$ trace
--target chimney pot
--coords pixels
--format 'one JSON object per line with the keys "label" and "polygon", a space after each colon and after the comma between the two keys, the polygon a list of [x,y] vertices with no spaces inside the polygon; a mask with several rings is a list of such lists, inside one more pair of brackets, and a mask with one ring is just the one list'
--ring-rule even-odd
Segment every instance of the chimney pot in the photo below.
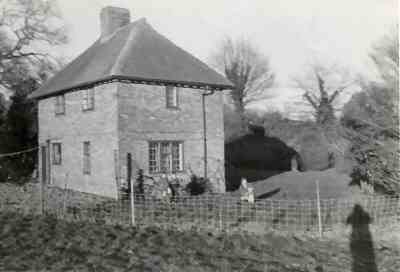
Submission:
{"label": "chimney pot", "polygon": [[101,30],[101,37],[105,37],[110,35],[114,33],[117,29],[126,25],[130,23],[130,13],[128,9],[116,7],[108,6],[102,9],[100,14]]}

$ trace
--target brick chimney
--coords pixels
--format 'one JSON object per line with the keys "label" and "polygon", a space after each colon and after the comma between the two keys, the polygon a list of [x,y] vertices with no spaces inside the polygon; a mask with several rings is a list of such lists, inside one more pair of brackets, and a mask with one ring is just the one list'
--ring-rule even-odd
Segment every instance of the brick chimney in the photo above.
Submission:
{"label": "brick chimney", "polygon": [[122,27],[130,23],[130,13],[128,9],[116,7],[108,6],[102,9],[100,14],[101,32],[101,37],[103,38],[108,36],[115,32],[118,28]]}

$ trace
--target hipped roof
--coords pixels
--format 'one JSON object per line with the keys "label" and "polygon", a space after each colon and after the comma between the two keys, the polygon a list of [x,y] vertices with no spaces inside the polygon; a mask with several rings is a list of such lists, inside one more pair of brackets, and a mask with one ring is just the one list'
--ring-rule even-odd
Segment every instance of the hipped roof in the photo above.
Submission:
{"label": "hipped roof", "polygon": [[124,80],[134,82],[154,84],[177,84],[196,88],[227,89],[233,88],[232,84],[224,77],[190,54],[177,46],[150,26],[145,19],[140,19],[121,28],[108,37],[101,37],[90,47],[36,91],[32,93],[31,98],[43,98],[76,89],[81,89],[100,83],[113,80]]}

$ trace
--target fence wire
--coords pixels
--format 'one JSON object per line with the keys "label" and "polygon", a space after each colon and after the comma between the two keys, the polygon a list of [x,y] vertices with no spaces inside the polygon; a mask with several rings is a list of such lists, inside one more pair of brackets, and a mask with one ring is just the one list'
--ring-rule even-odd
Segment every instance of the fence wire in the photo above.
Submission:
{"label": "fence wire", "polygon": [[135,195],[132,202],[129,194],[122,194],[120,200],[80,193],[72,190],[52,187],[39,190],[29,190],[18,192],[22,195],[19,201],[11,202],[1,198],[0,205],[0,210],[10,210],[28,213],[39,213],[52,214],[63,220],[74,221],[88,221],[101,224],[124,225],[155,225],[163,227],[173,227],[179,229],[186,229],[191,228],[227,231],[242,230],[260,232],[275,230],[299,232],[317,232],[319,228],[319,215],[322,231],[328,231],[345,225],[356,204],[360,205],[369,216],[374,226],[386,226],[392,224],[400,224],[400,198],[384,196],[363,196],[356,200],[342,199],[321,199],[319,203],[320,207],[320,213],[318,213],[318,200],[277,200],[273,199],[257,200],[253,203],[246,202],[238,198],[224,195],[209,195],[159,198],[143,195]]}

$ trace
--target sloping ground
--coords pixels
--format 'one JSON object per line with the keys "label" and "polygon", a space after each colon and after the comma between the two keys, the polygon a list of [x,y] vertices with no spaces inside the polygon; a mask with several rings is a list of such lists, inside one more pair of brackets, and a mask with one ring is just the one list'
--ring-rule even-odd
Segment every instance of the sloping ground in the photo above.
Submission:
{"label": "sloping ground", "polygon": [[251,184],[254,188],[255,196],[259,197],[275,191],[276,193],[268,196],[279,199],[316,199],[316,180],[320,181],[319,182],[320,199],[339,198],[345,198],[354,196],[355,193],[357,193],[357,189],[349,186],[351,179],[349,176],[338,172],[334,169],[330,169],[323,171],[312,171],[302,172],[292,171],[286,172],[276,175],[264,180],[252,183]]}
{"label": "sloping ground", "polygon": [[[0,213],[0,271],[169,271],[173,272],[188,271],[225,271],[312,272],[317,271],[338,272],[376,271],[367,269],[364,265],[372,266],[375,262],[380,272],[391,272],[400,271],[400,253],[398,243],[394,243],[392,238],[388,237],[388,242],[382,240],[374,242],[374,252],[359,252],[353,243],[350,251],[348,237],[344,235],[323,240],[290,235],[267,234],[260,237],[243,234],[216,234],[191,231],[165,230],[151,227],[143,228],[128,228],[105,226],[87,223],[68,223],[49,217],[44,218],[5,213]],[[380,240],[385,235],[379,235]]]}

